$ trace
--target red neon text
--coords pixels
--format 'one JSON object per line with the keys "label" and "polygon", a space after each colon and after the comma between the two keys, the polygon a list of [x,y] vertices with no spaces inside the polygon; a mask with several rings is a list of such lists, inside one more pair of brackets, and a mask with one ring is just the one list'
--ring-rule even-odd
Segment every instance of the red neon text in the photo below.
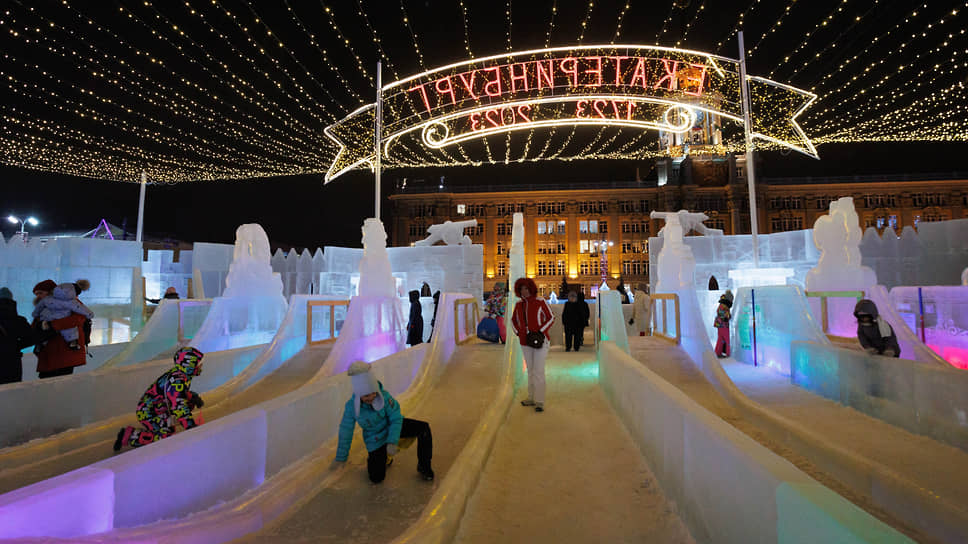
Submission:
{"label": "red neon text", "polygon": [[632,120],[636,104],[632,101],[609,100],[603,99],[596,99],[592,100],[581,100],[576,103],[575,118],[594,119],[599,119]]}
{"label": "red neon text", "polygon": [[507,106],[473,113],[468,116],[471,131],[476,131],[507,126],[524,123],[531,123],[531,118],[529,117],[532,107],[528,104],[514,106]]}

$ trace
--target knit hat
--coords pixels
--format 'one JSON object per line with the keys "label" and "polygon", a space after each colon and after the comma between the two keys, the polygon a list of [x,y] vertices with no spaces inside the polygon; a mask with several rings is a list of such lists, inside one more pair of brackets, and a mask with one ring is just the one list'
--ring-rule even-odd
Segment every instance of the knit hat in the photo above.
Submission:
{"label": "knit hat", "polygon": [[40,282],[33,287],[32,292],[38,291],[42,291],[50,293],[58,286],[52,279],[47,279]]}
{"label": "knit hat", "polygon": [[350,366],[347,374],[350,376],[354,395],[354,405],[356,416],[359,417],[360,403],[360,398],[374,392],[378,392],[378,397],[373,402],[373,409],[380,410],[383,406],[383,397],[376,376],[372,373],[370,364],[360,361],[356,361]]}
{"label": "knit hat", "polygon": [[5,287],[1,287],[3,288],[0,288],[0,299],[8,299],[12,300],[13,298],[12,292],[11,292],[9,288]]}

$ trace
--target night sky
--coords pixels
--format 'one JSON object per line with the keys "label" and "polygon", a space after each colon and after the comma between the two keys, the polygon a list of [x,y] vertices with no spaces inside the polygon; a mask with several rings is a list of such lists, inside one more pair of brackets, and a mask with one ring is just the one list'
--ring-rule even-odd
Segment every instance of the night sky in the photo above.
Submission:
{"label": "night sky", "polygon": [[[478,57],[507,51],[509,38],[512,50],[613,41],[621,19],[620,43],[656,43],[674,45],[736,57],[735,23],[743,19],[748,49],[757,48],[749,63],[749,73],[765,75],[775,69],[774,79],[824,94],[853,76],[845,72],[826,80],[833,67],[857,55],[854,65],[872,67],[874,80],[904,64],[909,71],[931,63],[954,66],[967,56],[964,14],[951,15],[944,25],[926,26],[964,3],[960,1],[937,2],[909,22],[912,3],[826,0],[803,2],[725,2],[717,1],[633,2],[597,1],[593,3],[546,0],[507,2],[465,1],[466,18],[457,2],[433,1],[250,2],[231,0],[218,4],[252,30],[249,38],[236,30],[223,12],[210,12],[204,22],[232,37],[214,40],[209,29],[188,15],[181,3],[105,2],[94,7],[49,1],[9,5],[0,32],[0,46],[5,53],[0,70],[22,81],[43,83],[47,71],[71,82],[77,66],[36,56],[36,48],[54,43],[10,38],[11,28],[55,25],[87,36],[82,40],[53,35],[66,50],[95,45],[108,54],[101,66],[142,63],[148,90],[154,80],[188,95],[171,73],[184,74],[217,95],[227,120],[245,104],[223,97],[229,95],[198,68],[164,47],[122,15],[131,12],[162,32],[172,32],[159,17],[168,17],[206,51],[246,78],[253,89],[285,102],[256,72],[285,69],[306,95],[289,94],[339,118],[358,106],[352,95],[370,97],[374,91],[356,63],[371,69],[378,57],[372,34],[379,34],[386,61],[402,77],[422,71],[412,32],[416,34],[425,68],[466,60],[468,47]],[[231,242],[239,223],[261,222],[274,245],[283,247],[360,246],[360,222],[373,212],[372,174],[356,170],[324,186],[321,172],[333,152],[319,134],[319,150],[301,149],[290,164],[313,174],[148,186],[145,232],[188,241]],[[35,215],[43,222],[35,233],[93,228],[101,218],[136,229],[138,184],[91,179],[0,165],[6,188],[0,214]],[[873,142],[824,144],[819,147],[820,162],[794,153],[762,152],[762,176],[836,175],[968,171],[964,159],[968,146],[962,142]],[[579,161],[390,170],[384,173],[384,196],[399,178],[436,179],[444,175],[448,183],[525,183],[627,180],[651,172],[651,160]],[[16,140],[8,122],[20,112],[118,142],[141,145],[138,140],[88,120],[81,121],[10,87],[1,90],[4,112],[3,134]],[[919,96],[967,82],[964,68],[955,77],[921,76],[922,88],[910,78],[893,78],[889,84],[891,92],[905,92],[902,105],[919,101]],[[247,66],[237,54],[277,43],[257,33],[255,19],[273,29],[286,50],[274,56],[280,64]],[[133,109],[141,103],[96,78],[77,84]],[[133,46],[165,61],[161,68],[112,44],[111,35],[79,21],[90,19]],[[311,110],[293,106],[293,116],[320,133],[325,125]],[[843,128],[854,122],[847,107],[813,122],[818,128],[823,120]],[[280,116],[246,110],[260,126],[281,128]],[[855,122],[869,124],[890,111],[877,111],[877,100],[855,109],[872,111]],[[175,141],[202,128],[171,121]],[[165,108],[157,104],[138,111],[167,122]],[[896,122],[941,123],[940,117],[909,119],[900,114]],[[9,140],[4,140],[0,161],[13,164]],[[143,143],[150,152],[169,152],[160,142]],[[295,23],[306,25],[317,41],[310,43]],[[72,98],[65,84],[54,89],[78,103],[91,98]],[[330,23],[334,22],[351,47],[343,46]],[[346,82],[336,80],[328,63],[336,66]],[[211,9],[208,2],[189,2],[192,8]],[[943,122],[968,123],[961,113]],[[364,7],[372,33],[357,11]],[[4,222],[3,234],[9,237],[14,227]],[[239,147],[257,156],[259,146]],[[299,67],[313,75],[308,79],[296,74]],[[813,109],[832,107],[821,100]],[[329,7],[332,17],[323,17],[322,8]],[[27,68],[30,61],[51,63]],[[877,36],[883,45],[871,49]],[[216,142],[230,148],[233,140]],[[388,68],[384,80],[394,80]],[[329,52],[325,62],[318,50]]]}

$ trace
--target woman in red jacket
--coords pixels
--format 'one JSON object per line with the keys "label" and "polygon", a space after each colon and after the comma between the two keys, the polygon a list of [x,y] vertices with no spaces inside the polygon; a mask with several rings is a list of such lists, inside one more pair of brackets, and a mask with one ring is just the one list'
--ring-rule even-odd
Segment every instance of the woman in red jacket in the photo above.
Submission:
{"label": "woman in red jacket", "polygon": [[[72,374],[74,367],[86,364],[86,336],[84,330],[84,325],[87,319],[84,315],[72,314],[67,317],[47,322],[33,324],[45,331],[58,331],[74,327],[78,328],[78,342],[80,349],[72,350],[60,334],[53,334],[42,349],[36,353],[37,361],[37,370],[39,378],[46,378]],[[51,291],[56,287],[56,283],[49,279],[39,283],[34,287],[35,303],[46,296],[50,296]]]}
{"label": "woman in red jacket", "polygon": [[[511,323],[514,332],[518,337],[523,351],[528,373],[528,398],[520,403],[524,406],[534,406],[536,412],[542,412],[545,398],[545,362],[550,346],[550,336],[548,332],[555,319],[550,308],[543,298],[537,297],[537,287],[533,279],[520,277],[514,284],[514,293],[521,299],[517,302],[513,311]],[[528,333],[540,333],[544,339],[540,348],[534,348],[528,341]]]}

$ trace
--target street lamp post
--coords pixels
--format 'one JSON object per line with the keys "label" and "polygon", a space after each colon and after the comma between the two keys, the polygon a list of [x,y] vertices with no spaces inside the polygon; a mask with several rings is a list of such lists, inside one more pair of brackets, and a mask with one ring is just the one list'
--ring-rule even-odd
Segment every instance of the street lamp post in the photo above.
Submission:
{"label": "street lamp post", "polygon": [[613,242],[602,240],[600,241],[593,242],[593,245],[599,253],[600,257],[600,267],[601,279],[603,283],[606,282],[608,274],[608,263],[607,252],[608,248],[614,245]]}
{"label": "street lamp post", "polygon": [[25,224],[28,223],[32,226],[35,226],[39,224],[39,222],[35,217],[31,216],[25,219],[21,219],[17,217],[11,215],[7,217],[8,221],[15,224],[20,223],[20,230],[19,232],[22,238],[22,242],[26,244],[27,240],[27,232],[25,229]]}

